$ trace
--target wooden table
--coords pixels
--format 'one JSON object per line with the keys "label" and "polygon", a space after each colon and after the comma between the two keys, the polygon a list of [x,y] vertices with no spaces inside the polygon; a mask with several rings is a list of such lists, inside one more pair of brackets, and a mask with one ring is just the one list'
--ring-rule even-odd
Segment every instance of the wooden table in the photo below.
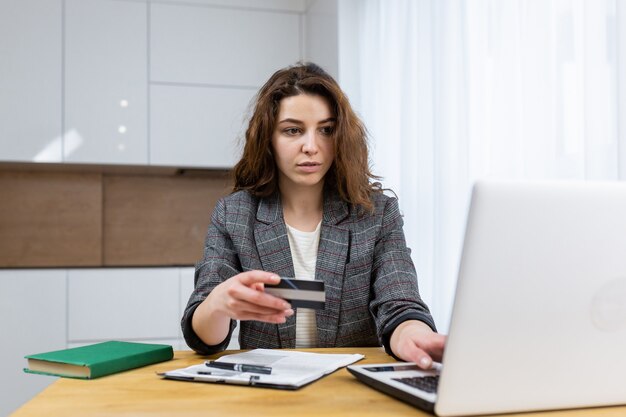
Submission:
{"label": "wooden table", "polygon": [[[218,416],[222,417],[239,416],[267,416],[278,417],[325,416],[433,416],[363,385],[344,369],[338,371],[296,391],[284,391],[273,389],[167,380],[163,380],[154,373],[176,369],[203,362],[206,358],[191,352],[176,352],[174,360],[93,380],[60,379],[12,414],[13,417],[124,416]],[[626,407],[609,407],[605,408],[522,414],[526,417],[535,416],[551,417],[574,416],[626,416]],[[323,353],[361,353],[367,356],[360,363],[393,362],[380,348],[337,348],[333,349],[309,349],[308,351]]]}

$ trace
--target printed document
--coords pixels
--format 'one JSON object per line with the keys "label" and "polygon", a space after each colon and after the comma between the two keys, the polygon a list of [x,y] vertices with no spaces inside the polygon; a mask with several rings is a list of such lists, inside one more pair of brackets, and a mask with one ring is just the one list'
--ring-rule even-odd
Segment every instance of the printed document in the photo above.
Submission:
{"label": "printed document", "polygon": [[167,379],[172,379],[199,382],[213,382],[285,389],[297,389],[326,375],[364,358],[362,354],[325,354],[295,351],[264,349],[256,349],[250,351],[223,356],[215,361],[236,364],[255,365],[265,367],[271,367],[271,374],[267,374],[220,369],[208,366],[204,363],[163,373],[159,375]]}

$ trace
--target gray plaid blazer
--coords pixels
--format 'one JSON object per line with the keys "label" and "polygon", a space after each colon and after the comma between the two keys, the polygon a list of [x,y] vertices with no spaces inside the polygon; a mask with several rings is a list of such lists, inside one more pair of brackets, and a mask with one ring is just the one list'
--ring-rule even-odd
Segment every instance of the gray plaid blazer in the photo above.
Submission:
{"label": "gray plaid blazer", "polygon": [[[336,194],[328,193],[325,196],[315,278],[324,281],[326,292],[325,309],[316,311],[318,347],[364,346],[384,346],[390,354],[389,338],[397,325],[410,318],[424,321],[434,330],[435,326],[427,307],[419,296],[416,273],[402,229],[403,222],[396,199],[377,193],[373,198],[375,210],[372,214],[358,214],[356,208],[344,202]],[[195,286],[181,321],[183,334],[188,345],[198,353],[211,354],[224,350],[229,342],[236,323],[232,320],[228,337],[220,345],[208,346],[192,331],[191,320],[195,309],[219,283],[243,271],[262,270],[276,273],[280,276],[293,277],[294,271],[280,197],[258,198],[245,191],[239,191],[219,200],[212,215],[205,244],[203,259],[196,265]],[[239,338],[241,348],[294,348],[296,319],[294,314],[283,324],[272,324],[254,321],[242,321]]]}

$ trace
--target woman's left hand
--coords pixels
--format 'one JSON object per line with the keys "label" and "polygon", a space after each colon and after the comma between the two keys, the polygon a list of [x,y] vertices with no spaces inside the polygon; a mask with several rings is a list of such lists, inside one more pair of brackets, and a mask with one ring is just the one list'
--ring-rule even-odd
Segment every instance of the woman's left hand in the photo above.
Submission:
{"label": "woman's left hand", "polygon": [[405,361],[414,362],[422,369],[429,369],[432,365],[433,361],[441,362],[445,346],[446,336],[436,333],[427,325],[421,321],[413,320],[407,320],[396,327],[392,334],[390,341],[390,347],[396,356]]}

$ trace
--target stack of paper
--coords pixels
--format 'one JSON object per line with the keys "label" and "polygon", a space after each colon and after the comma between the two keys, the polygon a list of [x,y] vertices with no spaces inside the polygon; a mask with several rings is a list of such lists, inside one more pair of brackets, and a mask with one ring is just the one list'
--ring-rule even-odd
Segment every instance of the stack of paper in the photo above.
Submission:
{"label": "stack of paper", "polygon": [[361,354],[322,354],[305,352],[263,349],[257,349],[252,351],[224,356],[218,359],[217,362],[252,365],[271,367],[271,374],[244,372],[220,369],[208,366],[205,363],[167,372],[160,375],[164,378],[200,382],[214,382],[286,389],[297,389],[334,371],[364,358]]}

